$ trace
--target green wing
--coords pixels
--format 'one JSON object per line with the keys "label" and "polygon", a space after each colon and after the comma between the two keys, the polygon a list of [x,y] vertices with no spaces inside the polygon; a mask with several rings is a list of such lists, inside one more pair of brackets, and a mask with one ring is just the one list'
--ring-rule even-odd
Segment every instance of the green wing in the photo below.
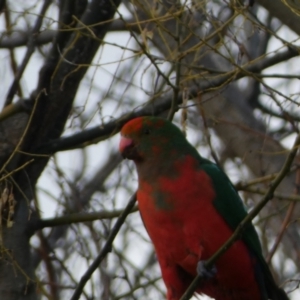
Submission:
{"label": "green wing", "polygon": [[[247,213],[240,197],[227,176],[218,166],[208,160],[201,158],[200,166],[211,178],[216,194],[213,204],[217,210],[231,228],[235,230],[241,221],[246,217]],[[255,268],[255,273],[261,289],[264,299],[270,298],[276,300],[288,300],[288,298],[284,291],[277,286],[262,253],[261,245],[256,231],[251,222],[245,229],[241,238],[247,246],[251,254],[257,258],[260,267]]]}
{"label": "green wing", "polygon": [[[219,167],[208,160],[202,158],[201,167],[210,177],[213,183],[214,189],[216,193],[216,197],[213,203],[219,213],[220,213],[232,230],[235,230],[239,224],[246,216],[247,212],[244,206],[240,197],[229,179],[223,171]],[[254,227],[251,223],[245,228],[245,230],[242,235],[242,239],[252,251],[258,256],[262,256],[262,251],[259,239]]]}

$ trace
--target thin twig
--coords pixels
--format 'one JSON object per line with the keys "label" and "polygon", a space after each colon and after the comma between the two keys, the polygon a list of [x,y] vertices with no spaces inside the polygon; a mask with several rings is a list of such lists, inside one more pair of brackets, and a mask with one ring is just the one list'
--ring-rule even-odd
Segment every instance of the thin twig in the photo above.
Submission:
{"label": "thin twig", "polygon": [[[158,74],[165,80],[166,84],[170,86],[172,89],[176,89],[176,86],[174,86],[167,76],[164,73],[158,66],[153,55],[148,52],[147,45],[147,39],[145,38],[143,42],[140,42],[138,38],[137,38],[135,34],[132,34],[132,36],[136,42],[140,47],[144,55],[150,60],[152,65],[154,66],[157,71]],[[121,11],[117,11],[118,14],[120,18],[124,23],[126,22],[123,16],[120,12]],[[143,31],[140,25],[140,22],[138,22],[137,25],[141,34],[143,33]]]}
{"label": "thin twig", "polygon": [[[174,115],[178,109],[178,101],[180,88],[181,72],[181,59],[183,58],[180,51],[181,49],[181,41],[182,21],[182,13],[180,13],[176,19],[176,29],[177,55],[175,65],[175,74],[176,72],[175,86],[173,89],[173,97],[170,110],[168,114],[168,120],[172,121]],[[178,0],[176,4],[179,8],[178,11],[180,11],[180,7],[181,5],[180,0]]]}
{"label": "thin twig", "polygon": [[[285,194],[277,192],[276,191],[273,195],[273,197],[279,200],[286,200],[294,202],[300,202],[300,195],[292,194]],[[236,189],[239,191],[244,191],[249,193],[261,195],[265,195],[267,192],[267,190],[265,189],[258,188],[244,187],[246,188],[241,187]]]}
{"label": "thin twig", "polygon": [[21,64],[17,71],[17,72],[8,92],[4,106],[5,106],[9,105],[12,101],[15,94],[18,89],[19,83],[20,80],[30,59],[30,58],[34,51],[36,46],[36,38],[41,27],[44,16],[48,8],[48,7],[52,2],[52,0],[46,0],[43,5],[40,12],[35,24],[33,28],[29,39],[27,45],[27,51]]}
{"label": "thin twig", "polygon": [[15,148],[9,157],[2,166],[0,170],[0,173],[2,173],[14,157],[18,151],[21,146],[26,135],[28,131],[32,121],[34,113],[35,112],[38,101],[42,93],[44,93],[44,90],[41,90],[37,97],[32,110],[31,114],[24,130]]}
{"label": "thin twig", "polygon": [[[22,165],[21,166],[16,168],[12,171],[8,172],[6,172],[6,174],[1,176],[0,178],[0,182],[5,180],[9,177],[10,177],[14,174],[27,167],[27,165],[28,165],[34,162],[34,159],[32,159],[26,162]],[[3,171],[5,170],[1,170],[1,174]]]}
{"label": "thin twig", "polygon": [[126,207],[123,212],[118,219],[110,233],[106,242],[102,250],[94,261],[90,266],[85,273],[81,278],[79,283],[70,300],[78,300],[83,291],[85,285],[99,265],[105,257],[107,253],[111,251],[112,244],[114,240],[125,220],[128,215],[132,210],[135,204],[136,200],[136,194],[134,194],[130,199]]}
{"label": "thin twig", "polygon": [[[281,227],[278,235],[276,238],[275,242],[268,255],[266,260],[268,264],[269,263],[270,263],[280,243],[287,228],[290,221],[295,208],[296,202],[291,202],[289,206],[288,210],[284,219],[281,225]],[[295,196],[299,196],[299,191],[300,175],[300,171],[298,168],[296,175],[296,179]]]}
{"label": "thin twig", "polygon": [[278,235],[276,238],[275,242],[267,256],[266,261],[269,264],[271,261],[281,241],[289,223],[293,212],[296,204],[296,202],[291,202],[289,205],[288,210],[285,217],[283,222],[282,222],[280,230]]}
{"label": "thin twig", "polygon": [[[12,28],[11,20],[10,16],[10,12],[7,1],[5,1],[5,7],[4,12],[6,28],[6,32],[7,32],[9,36],[13,33]],[[10,64],[14,75],[18,74],[17,73],[17,63],[15,55],[15,50],[14,48],[10,48],[8,49],[10,56]],[[20,82],[17,82],[17,86],[18,96],[22,98],[23,96],[22,88],[21,87]]]}

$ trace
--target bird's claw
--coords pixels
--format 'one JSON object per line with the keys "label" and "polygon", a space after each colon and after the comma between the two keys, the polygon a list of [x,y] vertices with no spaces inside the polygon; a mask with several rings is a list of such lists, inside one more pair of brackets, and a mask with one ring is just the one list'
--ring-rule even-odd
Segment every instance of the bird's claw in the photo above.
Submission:
{"label": "bird's claw", "polygon": [[209,269],[207,269],[205,265],[205,261],[199,261],[197,265],[197,274],[206,279],[210,279],[214,277],[216,275],[217,271],[217,269],[215,265],[211,268]]}

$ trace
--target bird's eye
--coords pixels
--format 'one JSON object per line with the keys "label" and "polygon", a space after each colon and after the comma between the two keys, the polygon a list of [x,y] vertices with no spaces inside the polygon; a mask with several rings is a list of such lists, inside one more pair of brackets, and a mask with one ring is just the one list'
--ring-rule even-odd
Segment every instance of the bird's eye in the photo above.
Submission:
{"label": "bird's eye", "polygon": [[145,128],[143,132],[145,135],[149,135],[151,133],[150,129],[146,128]]}

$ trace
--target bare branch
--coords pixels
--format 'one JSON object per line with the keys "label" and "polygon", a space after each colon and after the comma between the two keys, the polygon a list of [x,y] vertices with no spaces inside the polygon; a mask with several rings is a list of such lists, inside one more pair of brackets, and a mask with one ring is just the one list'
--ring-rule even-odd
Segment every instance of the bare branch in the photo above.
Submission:
{"label": "bare branch", "polygon": [[[97,220],[108,219],[112,219],[118,217],[123,213],[123,209],[119,210],[111,211],[102,211],[89,213],[69,214],[65,216],[58,217],[47,219],[42,219],[38,221],[37,228],[35,229],[41,229],[47,227],[52,227],[64,225],[69,225],[74,223],[89,222]],[[138,211],[138,207],[133,207],[130,213],[136,212]]]}
{"label": "bare branch", "polygon": [[125,220],[128,215],[132,210],[135,204],[136,200],[136,194],[134,194],[129,201],[126,207],[118,219],[110,233],[105,245],[99,254],[82,277],[72,297],[71,296],[71,300],[78,300],[83,290],[85,285],[106,255],[107,253],[111,251],[112,244],[114,240]]}

